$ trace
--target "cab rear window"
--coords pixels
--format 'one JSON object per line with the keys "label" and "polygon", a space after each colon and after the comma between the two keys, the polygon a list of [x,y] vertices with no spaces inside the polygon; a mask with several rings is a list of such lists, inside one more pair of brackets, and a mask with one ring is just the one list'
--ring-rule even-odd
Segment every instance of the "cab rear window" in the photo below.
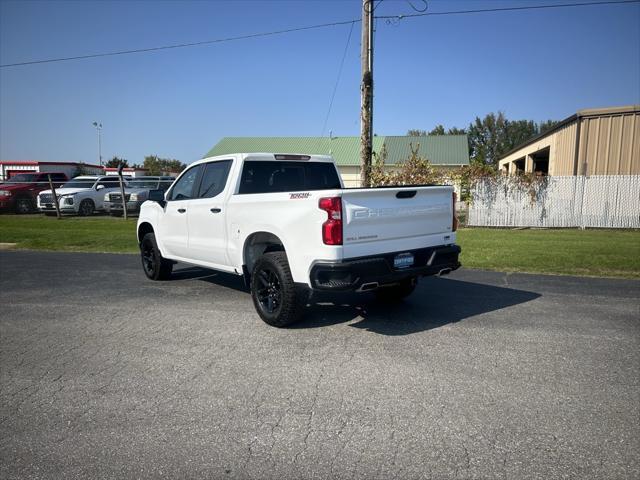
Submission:
{"label": "cab rear window", "polygon": [[332,163],[291,161],[248,161],[244,163],[239,190],[239,194],[271,193],[282,192],[305,191],[341,188],[339,178],[335,167]]}

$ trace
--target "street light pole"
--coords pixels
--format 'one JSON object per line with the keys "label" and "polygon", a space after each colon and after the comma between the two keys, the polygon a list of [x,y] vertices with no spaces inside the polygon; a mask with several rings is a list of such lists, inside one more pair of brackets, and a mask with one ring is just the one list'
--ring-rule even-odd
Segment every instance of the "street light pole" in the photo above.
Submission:
{"label": "street light pole", "polygon": [[92,125],[96,128],[98,140],[99,156],[99,165],[102,166],[101,144],[101,136],[102,124],[98,122],[94,121]]}

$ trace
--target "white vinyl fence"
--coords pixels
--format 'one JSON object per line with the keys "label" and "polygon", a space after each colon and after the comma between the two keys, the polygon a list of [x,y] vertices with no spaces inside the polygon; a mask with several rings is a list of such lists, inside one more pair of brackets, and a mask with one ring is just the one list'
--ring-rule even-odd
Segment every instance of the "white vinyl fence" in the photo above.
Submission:
{"label": "white vinyl fence", "polygon": [[508,177],[480,183],[473,188],[471,194],[472,201],[469,208],[468,225],[473,226],[517,227],[561,227],[640,228],[640,175],[626,176],[581,176],[547,177],[545,181],[534,187],[522,186]]}

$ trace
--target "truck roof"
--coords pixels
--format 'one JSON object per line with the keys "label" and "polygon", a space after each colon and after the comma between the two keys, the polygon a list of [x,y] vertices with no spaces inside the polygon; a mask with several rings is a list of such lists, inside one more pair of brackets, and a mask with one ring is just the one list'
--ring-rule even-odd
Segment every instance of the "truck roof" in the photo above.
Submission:
{"label": "truck roof", "polygon": [[330,155],[298,153],[283,153],[263,152],[243,153],[235,153],[204,158],[189,165],[190,166],[215,160],[221,160],[228,159],[231,157],[238,157],[242,160],[269,161],[308,161],[334,163],[334,158]]}

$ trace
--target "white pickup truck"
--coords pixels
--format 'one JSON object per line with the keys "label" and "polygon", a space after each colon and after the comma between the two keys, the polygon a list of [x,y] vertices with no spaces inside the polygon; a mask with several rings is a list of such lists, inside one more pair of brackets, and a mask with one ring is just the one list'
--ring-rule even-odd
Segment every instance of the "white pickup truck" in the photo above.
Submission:
{"label": "white pickup truck", "polygon": [[283,328],[299,319],[312,291],[372,291],[380,300],[397,301],[413,292],[419,276],[447,273],[458,268],[460,247],[455,244],[457,221],[454,210],[455,195],[451,186],[414,186],[344,189],[332,156],[259,153],[241,153],[207,158],[191,164],[177,179],[168,191],[152,190],[141,208],[137,230],[144,272],[151,280],[164,280],[170,277],[173,265],[178,261],[244,276],[258,314],[268,324]]}

